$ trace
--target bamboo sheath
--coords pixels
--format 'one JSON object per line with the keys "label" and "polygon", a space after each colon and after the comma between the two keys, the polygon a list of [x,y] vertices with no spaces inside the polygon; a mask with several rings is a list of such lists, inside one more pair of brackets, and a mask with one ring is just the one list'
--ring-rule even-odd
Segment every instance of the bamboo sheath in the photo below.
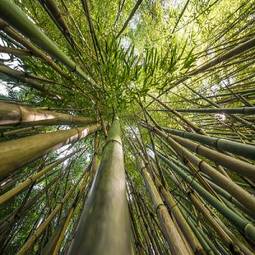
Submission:
{"label": "bamboo sheath", "polygon": [[204,161],[199,158],[193,154],[188,150],[181,145],[176,142],[170,137],[161,131],[157,128],[145,125],[145,127],[150,129],[155,132],[166,140],[176,151],[180,156],[185,158],[189,160],[198,170],[203,172],[210,176],[215,182],[216,184],[220,186],[227,191],[232,195],[242,204],[248,209],[255,219],[255,197],[250,194],[228,178],[224,176],[224,175],[220,173],[214,168]]}
{"label": "bamboo sheath", "polygon": [[40,224],[40,225],[35,231],[32,236],[28,239],[18,252],[17,255],[27,255],[29,251],[32,247],[34,243],[40,236],[44,231],[46,228],[54,218],[58,212],[62,209],[64,203],[66,203],[77,189],[79,188],[79,184],[82,184],[82,182],[86,181],[86,174],[89,172],[85,171],[82,176],[74,186],[72,186],[70,190],[69,190],[61,201],[53,210],[44,221],[44,222]]}
{"label": "bamboo sheath", "polygon": [[200,184],[195,181],[193,176],[191,176],[186,173],[163,155],[159,154],[159,157],[184,180],[200,194],[204,199],[232,222],[239,230],[241,232],[251,241],[255,244],[255,227],[252,222],[242,217],[233,211],[223,204],[216,198],[207,191],[202,187],[201,188]]}
{"label": "bamboo sheath", "polygon": [[0,176],[4,177],[19,168],[47,153],[60,147],[66,144],[73,143],[80,139],[81,139],[94,132],[100,128],[100,124],[94,124],[84,128],[75,128],[67,130],[63,130],[44,134],[40,134],[9,141],[0,143],[0,159],[1,163],[0,168]]}
{"label": "bamboo sheath", "polygon": [[0,125],[47,125],[70,124],[70,123],[77,124],[90,124],[94,122],[91,118],[89,118],[67,114],[52,111],[42,110],[33,107],[29,107],[22,105],[11,103],[0,102]]}
{"label": "bamboo sheath", "polygon": [[167,128],[163,128],[165,132],[185,138],[186,138],[199,142],[199,143],[213,147],[221,151],[225,151],[245,157],[251,159],[255,160],[255,146],[250,145],[232,141],[223,138],[215,137],[211,137],[202,135],[174,129]]}

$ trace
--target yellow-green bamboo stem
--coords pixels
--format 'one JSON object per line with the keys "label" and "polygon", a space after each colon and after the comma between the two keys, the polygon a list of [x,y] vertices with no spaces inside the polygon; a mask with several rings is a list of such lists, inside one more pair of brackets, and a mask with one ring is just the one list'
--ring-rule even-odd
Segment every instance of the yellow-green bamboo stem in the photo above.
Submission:
{"label": "yellow-green bamboo stem", "polygon": [[168,207],[170,211],[173,215],[177,222],[186,239],[193,250],[194,254],[199,255],[205,255],[205,252],[195,235],[183,216],[173,196],[161,185],[159,180],[157,179],[159,178],[155,178],[155,181],[156,185],[161,192],[162,196]]}
{"label": "yellow-green bamboo stem", "polygon": [[86,173],[88,172],[84,172],[83,176],[80,179],[77,184],[72,187],[67,193],[62,200],[54,209],[45,220],[36,230],[33,234],[25,243],[18,252],[17,255],[27,255],[32,247],[34,243],[40,236],[56,215],[61,209],[63,205],[71,196],[79,186],[79,184],[86,180]]}
{"label": "yellow-green bamboo stem", "polygon": [[75,209],[73,206],[69,211],[66,219],[65,220],[63,228],[60,233],[59,237],[53,252],[52,255],[57,255],[61,247],[61,244],[65,236],[65,233],[68,227],[73,215]]}
{"label": "yellow-green bamboo stem", "polygon": [[230,180],[213,167],[203,160],[202,160],[196,156],[188,150],[181,145],[179,144],[175,141],[168,135],[161,131],[157,128],[145,125],[145,127],[149,128],[153,130],[159,135],[165,139],[176,151],[180,156],[185,158],[191,162],[191,164],[195,166],[198,170],[203,172],[209,175],[215,182],[216,183],[227,191],[232,195],[242,204],[250,211],[251,215],[255,215],[255,198],[245,190],[232,181]]}
{"label": "yellow-green bamboo stem", "polygon": [[52,111],[41,110],[33,107],[28,107],[20,104],[0,102],[0,125],[16,125],[20,124],[25,125],[47,125],[70,124],[70,123],[77,124],[88,124],[94,121],[90,118],[80,116],[76,116]]}
{"label": "yellow-green bamboo stem", "polygon": [[64,130],[43,134],[39,134],[5,142],[0,143],[0,163],[1,161],[0,170],[0,177],[4,177],[21,167],[45,154],[62,146],[66,144],[73,143],[82,138],[83,138],[99,129],[99,124],[94,124],[87,127]]}
{"label": "yellow-green bamboo stem", "polygon": [[99,168],[87,199],[76,234],[75,238],[73,241],[68,254],[73,255],[80,254],[101,255],[107,252],[108,255],[115,255],[116,253],[124,255],[133,255],[133,247],[131,235],[131,228],[126,195],[125,176],[122,145],[121,141],[119,120],[115,119],[110,129],[106,143],[103,150],[103,153]]}
{"label": "yellow-green bamboo stem", "polygon": [[61,159],[60,159],[53,163],[47,166],[40,171],[30,176],[24,181],[20,183],[13,188],[2,195],[0,197],[0,205],[6,202],[21,192],[30,185],[35,182],[41,177],[53,169],[58,165],[63,162],[68,158],[74,155],[77,151],[68,155]]}
{"label": "yellow-green bamboo stem", "polygon": [[190,254],[190,253],[185,244],[172,219],[169,214],[167,209],[163,202],[151,177],[143,161],[139,160],[138,161],[139,167],[143,175],[146,185],[147,188],[154,206],[156,212],[159,218],[162,230],[169,245],[172,254],[181,255],[185,255]]}

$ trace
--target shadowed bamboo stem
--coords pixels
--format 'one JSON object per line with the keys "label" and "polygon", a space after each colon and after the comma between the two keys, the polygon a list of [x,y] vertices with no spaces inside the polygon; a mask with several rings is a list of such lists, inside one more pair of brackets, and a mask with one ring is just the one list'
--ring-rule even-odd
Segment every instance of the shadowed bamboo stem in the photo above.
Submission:
{"label": "shadowed bamboo stem", "polygon": [[181,145],[177,143],[170,137],[163,132],[158,129],[158,128],[146,125],[143,125],[147,128],[149,128],[162,137],[173,147],[180,156],[185,158],[200,171],[201,171],[209,175],[215,182],[216,183],[224,189],[226,190],[232,195],[242,204],[247,208],[254,217],[255,219],[255,198],[250,194],[235,183],[220,173],[214,168],[207,163],[196,156]]}
{"label": "shadowed bamboo stem", "polygon": [[255,146],[244,144],[238,142],[234,142],[223,138],[206,136],[198,134],[188,132],[174,129],[166,128],[162,128],[168,133],[170,133],[175,135],[193,140],[205,145],[208,145],[213,147],[220,151],[225,151],[245,157],[251,159],[255,160]]}
{"label": "shadowed bamboo stem", "polygon": [[57,214],[62,208],[63,204],[67,202],[73,194],[78,187],[79,189],[79,184],[82,184],[83,181],[86,180],[86,173],[88,172],[84,172],[82,176],[74,186],[69,190],[61,201],[53,210],[44,221],[35,231],[32,235],[25,243],[18,252],[17,255],[26,255],[32,247],[35,242],[45,230],[46,228],[54,218]]}

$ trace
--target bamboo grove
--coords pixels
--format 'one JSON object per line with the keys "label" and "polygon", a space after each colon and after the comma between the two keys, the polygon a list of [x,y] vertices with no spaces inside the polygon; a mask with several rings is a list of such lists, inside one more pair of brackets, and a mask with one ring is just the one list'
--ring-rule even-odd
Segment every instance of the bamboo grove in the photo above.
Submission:
{"label": "bamboo grove", "polygon": [[255,0],[115,0],[111,1],[93,0],[0,0],[0,243],[0,254],[12,254],[125,255],[193,255],[255,255],[255,80]]}

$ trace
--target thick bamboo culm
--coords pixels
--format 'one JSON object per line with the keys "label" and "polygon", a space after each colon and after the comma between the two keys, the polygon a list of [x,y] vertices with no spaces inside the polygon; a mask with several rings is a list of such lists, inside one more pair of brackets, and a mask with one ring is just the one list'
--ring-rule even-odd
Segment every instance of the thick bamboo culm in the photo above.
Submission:
{"label": "thick bamboo culm", "polygon": [[76,151],[72,153],[71,153],[68,155],[60,159],[59,159],[52,163],[48,165],[44,168],[38,172],[34,174],[29,176],[26,180],[20,183],[13,188],[7,192],[1,195],[0,196],[0,205],[6,202],[21,192],[25,189],[30,185],[35,182],[41,177],[45,175],[45,174],[49,172],[57,166],[63,162],[67,159],[71,157],[78,152]]}
{"label": "thick bamboo culm", "polygon": [[[230,180],[222,174],[220,173],[213,167],[193,154],[188,150],[181,145],[177,143],[170,137],[158,129],[158,128],[155,127],[151,129],[162,137],[175,149],[177,153],[183,157],[184,157],[190,161],[192,165],[199,169],[198,170],[203,172],[207,174],[220,186],[227,191],[232,195],[242,204],[249,210],[251,214],[255,216],[255,198],[245,190],[232,181]],[[144,126],[150,129],[152,127],[146,126]]]}
{"label": "thick bamboo culm", "polygon": [[[75,254],[86,253],[96,255],[104,254],[105,250],[107,250],[107,254],[113,255],[117,252],[124,255],[129,255],[133,254],[133,247],[131,237],[131,227],[130,223],[126,196],[125,177],[122,146],[120,135],[120,127],[119,120],[116,118],[113,123],[109,132],[106,143],[104,147],[100,165],[96,177],[92,186],[86,203],[81,216],[79,225],[74,239],[69,250],[68,254]],[[112,230],[113,228],[116,234],[112,235]],[[97,245],[94,245],[96,241]]]}
{"label": "thick bamboo culm", "polygon": [[[78,140],[83,138],[99,129],[99,124],[94,124],[84,128],[76,128],[67,130],[63,130],[49,133],[35,135],[0,143],[0,160],[2,163],[0,167],[0,176],[4,177],[21,167],[30,162],[36,159],[52,150],[55,150],[66,144],[73,143]],[[40,143],[37,142],[40,141]]]}
{"label": "thick bamboo culm", "polygon": [[[231,114],[239,114],[250,115],[255,114],[255,107],[244,107],[240,108],[202,108],[192,109],[194,108],[188,109],[175,109],[175,111],[185,113],[215,113],[222,114],[226,113]],[[162,111],[164,111],[163,109]]]}
{"label": "thick bamboo culm", "polygon": [[90,118],[80,116],[74,116],[70,114],[66,114],[52,111],[42,110],[32,107],[11,103],[0,102],[0,125],[46,125],[69,124],[77,124],[84,125],[89,124],[95,122]]}
{"label": "thick bamboo culm", "polygon": [[240,231],[244,233],[247,238],[253,242],[255,242],[255,226],[250,221],[245,218],[241,217],[219,201],[218,199],[213,196],[196,182],[193,177],[189,175],[183,171],[177,166],[172,162],[162,155],[159,154],[160,158],[173,169],[174,169],[177,174],[183,179],[201,195],[204,199],[218,210],[234,224]]}
{"label": "thick bamboo culm", "polygon": [[190,139],[199,142],[199,143],[213,147],[220,151],[224,151],[239,155],[247,158],[255,160],[255,146],[250,145],[232,141],[223,138],[206,136],[198,134],[188,132],[174,129],[166,128],[164,128],[164,131],[171,134]]}

